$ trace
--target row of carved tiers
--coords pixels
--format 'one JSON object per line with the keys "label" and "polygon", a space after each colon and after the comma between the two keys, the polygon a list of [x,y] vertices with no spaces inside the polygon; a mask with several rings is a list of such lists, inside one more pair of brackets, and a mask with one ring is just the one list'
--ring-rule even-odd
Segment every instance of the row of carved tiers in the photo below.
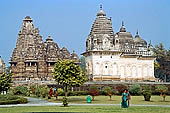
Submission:
{"label": "row of carved tiers", "polygon": [[33,21],[29,16],[26,16],[23,21],[23,23],[20,31],[19,32],[17,41],[16,46],[13,51],[10,61],[11,66],[11,70],[14,76],[12,77],[15,78],[28,78],[32,77],[39,78],[39,79],[43,77],[48,77],[52,78],[52,70],[54,66],[55,63],[60,59],[67,59],[74,60],[78,61],[78,56],[74,51],[72,54],[68,51],[66,47],[63,47],[61,50],[59,47],[53,40],[51,37],[52,36],[48,36],[45,41],[46,42],[43,42],[42,37],[38,28],[34,28]]}

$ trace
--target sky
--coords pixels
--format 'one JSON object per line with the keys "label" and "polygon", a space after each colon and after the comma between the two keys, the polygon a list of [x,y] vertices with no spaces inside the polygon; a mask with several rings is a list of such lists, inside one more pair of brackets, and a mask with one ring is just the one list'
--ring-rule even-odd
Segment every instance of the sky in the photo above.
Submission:
{"label": "sky", "polygon": [[60,48],[65,47],[71,52],[74,50],[81,58],[81,53],[85,52],[85,44],[87,37],[89,34],[93,23],[100,8],[100,4],[102,4],[104,12],[108,18],[112,17],[112,25],[114,33],[118,32],[121,26],[123,20],[127,31],[132,33],[134,37],[138,28],[140,36],[148,42],[151,40],[154,46],[162,42],[166,49],[169,49],[170,45],[170,0],[0,0],[0,55],[7,65],[9,65],[8,62],[12,54],[13,49],[16,47],[16,43],[19,31],[21,28],[22,22],[25,16],[29,16],[33,19],[34,27],[38,27],[42,36],[44,41],[49,34]]}

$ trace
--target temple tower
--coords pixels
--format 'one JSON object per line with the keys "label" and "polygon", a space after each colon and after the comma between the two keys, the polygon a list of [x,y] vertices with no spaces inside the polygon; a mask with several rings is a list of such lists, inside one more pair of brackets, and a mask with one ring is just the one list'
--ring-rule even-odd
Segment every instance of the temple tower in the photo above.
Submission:
{"label": "temple tower", "polygon": [[118,32],[114,34],[114,32],[112,28],[112,18],[108,19],[106,16],[105,12],[103,10],[101,5],[100,9],[94,22],[92,26],[91,31],[86,41],[86,51],[81,55],[85,56],[86,67],[87,75],[88,76],[90,80],[96,81],[113,80],[124,81],[128,80],[133,81],[131,80],[138,81],[154,81],[154,61],[155,57],[153,55],[152,48],[153,47],[149,45],[147,48],[147,42],[139,36],[138,31],[134,39],[132,35],[130,32],[127,32],[126,28],[123,21],[121,26],[119,32]]}

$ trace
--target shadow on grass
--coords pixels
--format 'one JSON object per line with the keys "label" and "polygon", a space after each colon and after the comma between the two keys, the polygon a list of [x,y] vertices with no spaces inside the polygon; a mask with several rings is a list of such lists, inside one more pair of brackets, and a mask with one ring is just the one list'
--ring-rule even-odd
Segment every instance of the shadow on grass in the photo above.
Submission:
{"label": "shadow on grass", "polygon": [[156,102],[151,100],[150,101],[140,100],[143,102]]}
{"label": "shadow on grass", "polygon": [[170,101],[157,101],[160,102],[170,102]]}

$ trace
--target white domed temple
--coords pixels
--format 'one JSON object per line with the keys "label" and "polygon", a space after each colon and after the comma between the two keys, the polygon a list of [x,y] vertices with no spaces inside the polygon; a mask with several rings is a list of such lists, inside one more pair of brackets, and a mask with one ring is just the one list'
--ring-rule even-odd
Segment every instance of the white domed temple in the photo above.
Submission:
{"label": "white domed temple", "polygon": [[85,56],[87,74],[90,80],[97,81],[106,81],[110,80],[123,81],[153,81],[155,80],[154,75],[154,61],[155,57],[153,55],[152,46],[151,41],[149,44],[143,39],[139,36],[138,29],[134,38],[131,33],[127,31],[123,22],[122,23],[121,27],[119,32],[115,33],[114,32],[112,28],[112,20],[111,18],[107,18],[105,13],[100,5],[100,9],[94,22],[92,26],[91,31],[86,41],[86,51],[81,55]]}

